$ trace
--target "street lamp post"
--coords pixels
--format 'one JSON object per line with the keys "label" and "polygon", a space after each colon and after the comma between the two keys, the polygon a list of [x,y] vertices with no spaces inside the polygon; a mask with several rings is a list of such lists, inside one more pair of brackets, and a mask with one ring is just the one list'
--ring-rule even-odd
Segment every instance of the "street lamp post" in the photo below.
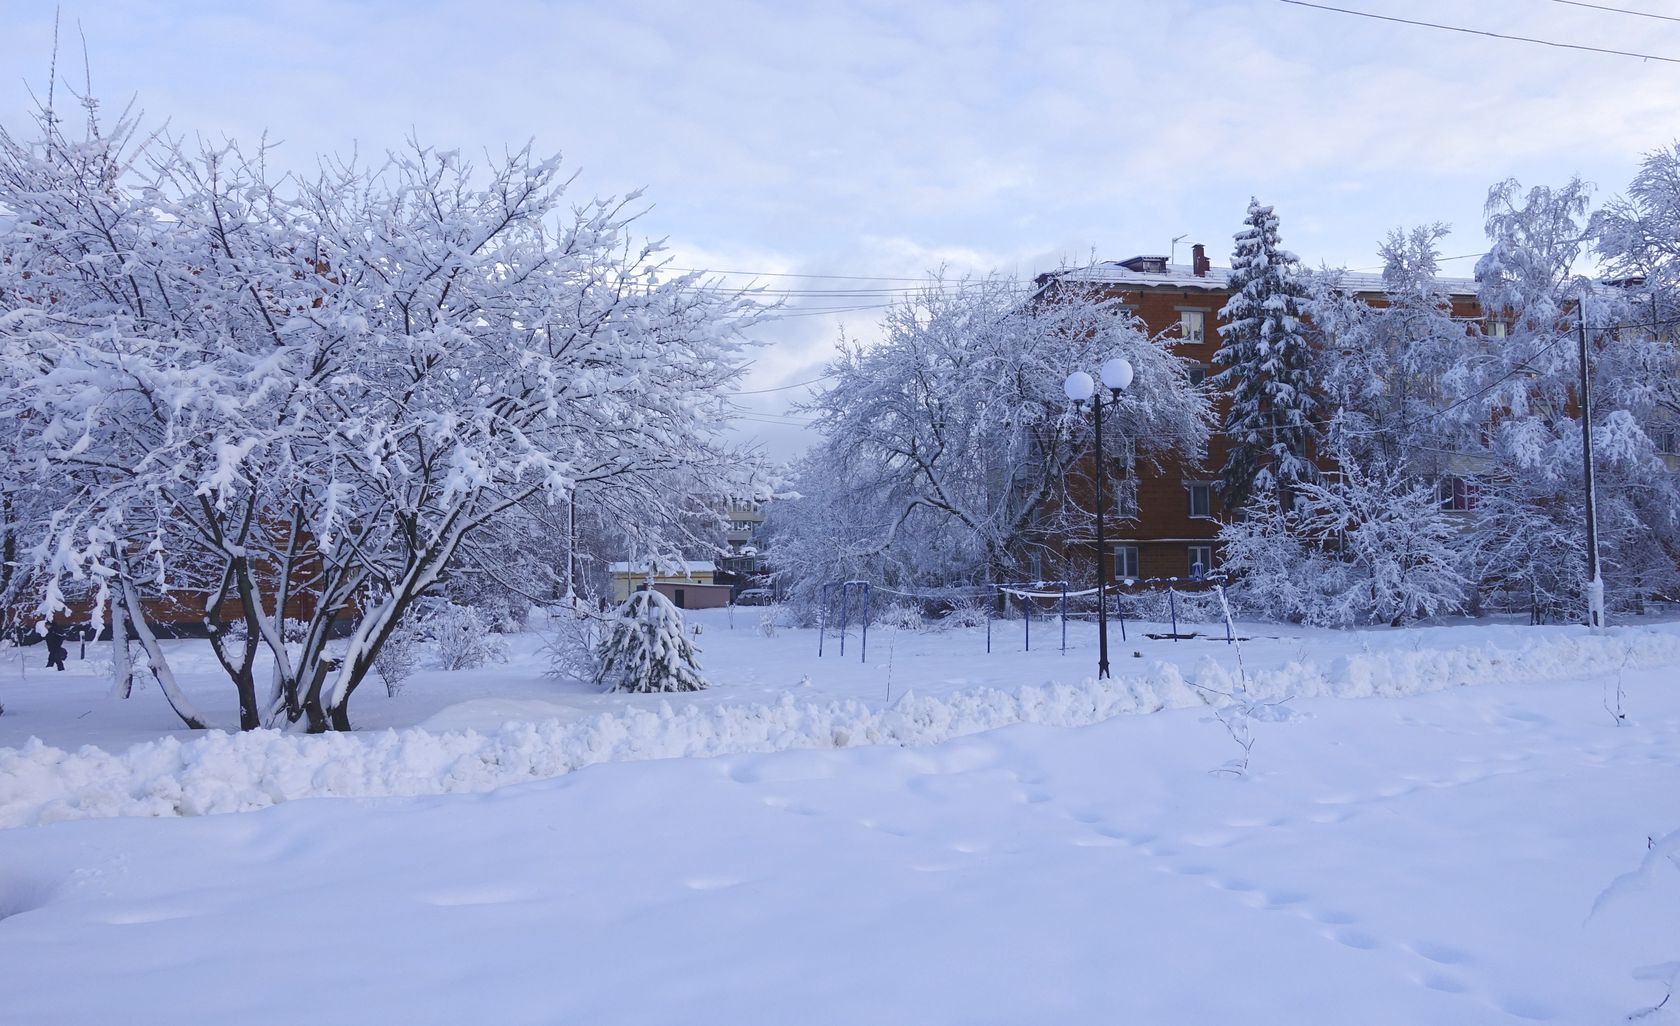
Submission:
{"label": "street lamp post", "polygon": [[[1104,403],[1090,374],[1077,370],[1064,381],[1064,392],[1077,405],[1091,398],[1094,418],[1096,468],[1095,479],[1096,484],[1095,501],[1099,627],[1099,656],[1098,679],[1110,678],[1108,646],[1106,594],[1107,563],[1103,479],[1105,475],[1102,446],[1102,416]],[[1112,393],[1107,404],[1111,407],[1118,402],[1120,393],[1129,386],[1133,378],[1133,368],[1126,359],[1114,358],[1105,362],[1100,369],[1101,382]]]}

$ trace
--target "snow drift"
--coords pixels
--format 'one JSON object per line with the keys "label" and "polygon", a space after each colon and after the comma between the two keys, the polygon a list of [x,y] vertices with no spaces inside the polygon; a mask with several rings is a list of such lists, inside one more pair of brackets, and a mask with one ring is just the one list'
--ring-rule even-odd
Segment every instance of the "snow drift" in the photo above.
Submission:
{"label": "snow drift", "polygon": [[1324,697],[1395,697],[1467,685],[1556,679],[1612,667],[1636,668],[1680,661],[1680,635],[1627,629],[1609,635],[1543,639],[1516,649],[1491,644],[1409,651],[1386,647],[1321,663],[1306,659],[1250,674],[1246,682],[1205,656],[1188,677],[1178,665],[1157,661],[1141,673],[1111,680],[1023,687],[1012,692],[988,688],[934,698],[909,693],[883,710],[857,701],[799,702],[787,695],[776,703],[710,707],[670,704],[603,714],[579,721],[510,722],[494,733],[405,730],[371,734],[301,735],[265,730],[148,742],[118,754],[89,746],[71,753],[33,739],[21,748],[0,749],[0,828],[107,816],[171,816],[246,811],[300,798],[406,796],[485,791],[520,782],[557,777],[576,769],[605,762],[869,745],[918,746],[1019,723],[1075,727],[1118,716],[1217,703],[1241,690],[1253,701]]}

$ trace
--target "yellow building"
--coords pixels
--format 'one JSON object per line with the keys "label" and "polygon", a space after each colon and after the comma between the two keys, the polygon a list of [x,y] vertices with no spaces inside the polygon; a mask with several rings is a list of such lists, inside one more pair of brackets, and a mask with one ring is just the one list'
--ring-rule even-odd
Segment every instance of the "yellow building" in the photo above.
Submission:
{"label": "yellow building", "polygon": [[[655,563],[656,571],[651,578],[654,585],[714,585],[716,581],[716,567],[712,561],[688,561],[677,564]],[[631,594],[649,581],[648,563],[618,562],[609,565],[614,603],[623,603]],[[669,588],[660,590],[670,592]]]}

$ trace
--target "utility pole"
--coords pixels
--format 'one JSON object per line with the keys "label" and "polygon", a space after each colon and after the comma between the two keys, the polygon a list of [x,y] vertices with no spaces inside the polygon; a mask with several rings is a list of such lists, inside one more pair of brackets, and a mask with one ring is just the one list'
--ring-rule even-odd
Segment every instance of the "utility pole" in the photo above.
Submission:
{"label": "utility pole", "polygon": [[1582,425],[1583,467],[1586,529],[1587,613],[1588,625],[1593,633],[1600,633],[1604,626],[1604,587],[1600,570],[1596,531],[1596,503],[1591,425],[1592,414],[1587,328],[1585,318],[1588,291],[1583,288],[1578,307],[1579,349],[1579,402]]}

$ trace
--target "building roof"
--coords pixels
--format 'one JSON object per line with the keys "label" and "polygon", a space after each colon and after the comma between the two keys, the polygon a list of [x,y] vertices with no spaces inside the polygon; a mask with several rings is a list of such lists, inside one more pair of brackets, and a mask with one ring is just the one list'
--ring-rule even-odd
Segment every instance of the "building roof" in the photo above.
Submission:
{"label": "building roof", "polygon": [[[615,562],[608,565],[609,572],[615,574],[645,575],[648,571],[648,563],[644,561],[639,563],[623,562]],[[687,575],[712,574],[717,570],[713,561],[683,561],[684,571]],[[666,561],[657,561],[658,571],[657,576],[672,576],[677,563]]]}
{"label": "building roof", "polygon": [[[1192,264],[1168,263],[1162,260],[1135,257],[1124,261],[1104,261],[1087,266],[1057,270],[1040,275],[1036,280],[1041,287],[1055,281],[1183,291],[1221,292],[1227,290],[1231,268],[1211,266],[1205,275],[1197,275]],[[1339,277],[1345,289],[1356,294],[1381,294],[1386,289],[1381,273],[1341,271]],[[1477,295],[1477,284],[1474,279],[1441,277],[1436,280],[1445,293],[1453,297],[1471,298]]]}

